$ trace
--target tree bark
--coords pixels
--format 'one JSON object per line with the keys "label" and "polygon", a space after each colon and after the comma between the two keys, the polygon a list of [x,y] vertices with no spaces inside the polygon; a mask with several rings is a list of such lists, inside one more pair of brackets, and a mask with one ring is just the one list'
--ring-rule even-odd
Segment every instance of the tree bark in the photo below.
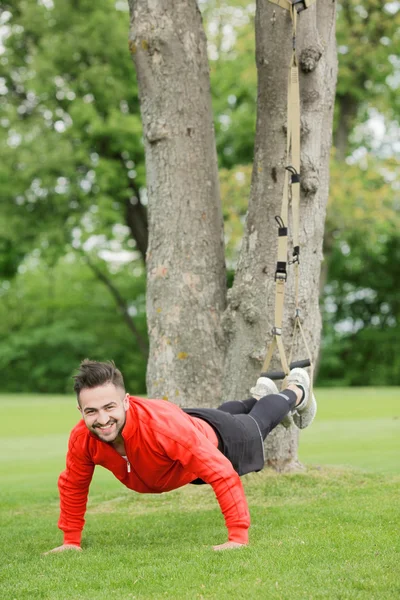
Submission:
{"label": "tree bark", "polygon": [[[236,276],[224,317],[224,328],[229,341],[224,384],[224,398],[244,397],[259,375],[271,338],[271,332],[274,322],[275,285],[274,281],[277,247],[277,228],[274,218],[281,210],[284,169],[287,164],[286,147],[287,83],[292,44],[291,23],[289,12],[265,0],[258,0],[256,15],[256,56],[258,72],[258,93],[255,153],[250,199],[245,232]],[[302,126],[301,131],[300,284],[299,292],[303,326],[312,355],[317,358],[320,341],[319,280],[325,218],[329,184],[329,161],[332,133],[332,125],[337,66],[335,39],[335,3],[330,0],[319,0],[316,4],[300,14],[298,23],[297,52],[299,59]],[[287,429],[279,425],[266,444],[267,462],[279,470],[293,469],[297,464],[298,437],[294,427]],[[292,335],[294,318],[294,276],[289,265],[283,338],[288,357]],[[293,352],[293,359],[307,358],[299,342]],[[289,237],[291,232],[291,219],[289,219]],[[275,361],[272,367],[281,365]]]}
{"label": "tree bark", "polygon": [[226,288],[222,214],[220,205],[217,162],[213,127],[206,41],[200,13],[195,0],[130,0],[131,27],[130,32],[130,49],[137,71],[146,157],[149,233],[147,257],[147,312],[150,348],[147,376],[148,394],[153,397],[164,397],[182,405],[215,405],[221,395],[224,342],[220,318],[226,304],[225,292]]}

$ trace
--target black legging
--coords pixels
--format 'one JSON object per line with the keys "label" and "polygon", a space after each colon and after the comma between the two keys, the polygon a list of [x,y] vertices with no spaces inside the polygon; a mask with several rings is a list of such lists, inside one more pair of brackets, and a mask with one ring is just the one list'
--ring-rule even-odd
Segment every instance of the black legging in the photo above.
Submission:
{"label": "black legging", "polygon": [[296,402],[296,393],[292,390],[286,389],[277,394],[273,394],[263,397],[259,400],[252,398],[241,401],[228,401],[219,406],[218,410],[234,415],[241,414],[247,414],[253,418],[257,423],[260,429],[263,439],[270,433],[295,406]]}

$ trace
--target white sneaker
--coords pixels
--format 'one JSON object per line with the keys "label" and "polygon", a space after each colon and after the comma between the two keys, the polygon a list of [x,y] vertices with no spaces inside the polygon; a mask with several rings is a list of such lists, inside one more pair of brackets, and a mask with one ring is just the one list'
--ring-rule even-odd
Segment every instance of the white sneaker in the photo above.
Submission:
{"label": "white sneaker", "polygon": [[[263,397],[272,394],[279,394],[279,391],[274,381],[266,377],[260,377],[257,381],[255,386],[250,389],[250,393],[252,397],[259,401]],[[293,425],[293,419],[290,412],[288,414],[281,422],[282,425],[287,428]]]}
{"label": "white sneaker", "polygon": [[317,405],[314,393],[310,394],[310,379],[308,374],[303,368],[296,368],[291,370],[289,375],[287,378],[287,385],[292,384],[303,386],[304,392],[304,397],[300,404],[296,406],[295,410],[292,413],[293,421],[299,429],[303,429],[309,426],[313,421],[317,411]]}
{"label": "white sneaker", "polygon": [[250,393],[252,397],[259,401],[263,397],[271,394],[275,394],[280,393],[274,381],[266,377],[260,377],[257,381],[255,386],[250,389]]}

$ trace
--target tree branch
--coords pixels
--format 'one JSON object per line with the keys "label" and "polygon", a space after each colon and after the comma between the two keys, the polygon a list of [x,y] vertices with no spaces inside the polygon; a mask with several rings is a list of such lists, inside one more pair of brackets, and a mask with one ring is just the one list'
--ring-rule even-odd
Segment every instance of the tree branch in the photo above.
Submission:
{"label": "tree branch", "polygon": [[129,186],[133,193],[131,197],[126,200],[125,209],[125,215],[126,223],[129,229],[145,264],[148,244],[148,226],[147,211],[141,202],[140,197],[139,189],[133,180],[129,180]]}
{"label": "tree branch", "polygon": [[107,287],[114,299],[120,312],[128,327],[133,334],[137,342],[139,348],[144,357],[147,358],[148,354],[148,346],[147,342],[143,337],[137,328],[132,318],[129,313],[127,304],[119,291],[108,277],[92,262],[87,254],[84,251],[80,250],[79,251],[85,261],[97,278],[100,281]]}

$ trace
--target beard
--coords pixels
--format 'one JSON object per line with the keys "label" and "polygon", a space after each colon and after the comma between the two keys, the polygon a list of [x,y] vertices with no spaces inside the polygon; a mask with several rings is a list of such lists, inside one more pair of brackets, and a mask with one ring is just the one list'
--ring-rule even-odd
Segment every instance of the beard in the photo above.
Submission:
{"label": "beard", "polygon": [[108,433],[103,433],[102,429],[98,425],[91,428],[92,433],[102,441],[109,443],[113,442],[119,437],[122,432],[126,422],[126,414],[124,417],[118,420],[110,419],[109,423],[112,425],[116,424],[111,433],[107,434]]}

